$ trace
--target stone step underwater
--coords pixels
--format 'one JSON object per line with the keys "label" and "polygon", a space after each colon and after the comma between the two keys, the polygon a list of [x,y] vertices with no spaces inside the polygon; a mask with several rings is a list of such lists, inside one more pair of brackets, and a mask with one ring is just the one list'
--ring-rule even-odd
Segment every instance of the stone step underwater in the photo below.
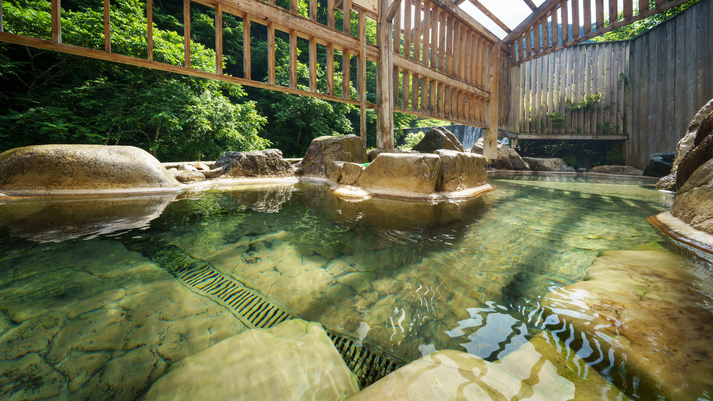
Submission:
{"label": "stone step underwater", "polygon": [[[227,309],[246,325],[251,328],[269,329],[287,320],[298,318],[295,314],[287,311],[271,302],[259,293],[247,287],[242,283],[222,273],[206,261],[192,257],[175,246],[147,235],[138,237],[121,239],[127,250],[138,252],[158,266],[167,270],[190,290],[199,295],[207,297]],[[369,344],[365,344],[349,336],[324,328],[348,367],[357,377],[361,388],[365,388],[404,365],[404,361]]]}

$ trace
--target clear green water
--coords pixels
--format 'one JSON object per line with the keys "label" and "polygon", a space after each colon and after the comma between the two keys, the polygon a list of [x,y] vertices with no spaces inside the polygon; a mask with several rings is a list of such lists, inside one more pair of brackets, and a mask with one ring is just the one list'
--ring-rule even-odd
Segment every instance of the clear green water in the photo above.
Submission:
{"label": "clear green water", "polygon": [[[601,250],[665,249],[665,241],[644,219],[668,209],[671,197],[655,191],[652,182],[575,176],[503,176],[490,178],[496,190],[474,200],[451,203],[432,203],[374,199],[358,202],[339,198],[320,185],[303,184],[232,188],[164,197],[20,202],[0,204],[0,399],[98,399],[136,399],[175,362],[246,329],[244,325],[224,308],[190,290],[149,259],[126,248],[124,242],[136,237],[149,237],[195,259],[200,259],[296,315],[375,346],[409,362],[434,349],[459,349],[492,361],[501,360],[547,329],[539,302],[550,291],[580,281]],[[622,397],[607,381],[593,381],[587,365],[577,361],[577,352],[552,342],[550,358],[560,374],[580,387],[597,386],[602,398]]]}

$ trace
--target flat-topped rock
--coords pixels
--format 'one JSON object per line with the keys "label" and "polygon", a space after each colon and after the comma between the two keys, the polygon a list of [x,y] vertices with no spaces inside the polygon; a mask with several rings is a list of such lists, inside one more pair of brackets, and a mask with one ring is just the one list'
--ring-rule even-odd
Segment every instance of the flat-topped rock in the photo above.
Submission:
{"label": "flat-topped rock", "polygon": [[[497,155],[496,159],[490,161],[491,165],[496,169],[517,170],[529,170],[530,166],[520,156],[514,149],[500,143],[497,143]],[[472,153],[483,155],[483,138],[480,138],[474,145],[471,150]]]}
{"label": "flat-topped rock", "polygon": [[453,150],[462,152],[465,151],[463,146],[453,133],[452,133],[443,127],[436,127],[426,132],[422,140],[411,149],[423,153],[432,153],[440,149]]}
{"label": "flat-topped rock", "polygon": [[372,149],[368,154],[368,162],[372,162],[379,154],[386,153],[398,153],[417,154],[421,152],[411,150],[397,149]]}
{"label": "flat-topped rock", "polygon": [[523,161],[527,163],[531,171],[542,171],[565,172],[575,172],[574,168],[570,167],[565,163],[563,159],[559,158],[542,158],[522,157]]}
{"label": "flat-topped rock", "polygon": [[253,329],[227,339],[203,351],[183,359],[166,374],[154,383],[143,400],[198,400],[202,399],[221,400],[243,399],[248,400],[341,400],[355,394],[359,389],[356,377],[348,368],[321,325],[300,320],[289,320],[267,330]]}
{"label": "flat-topped rock", "polygon": [[358,186],[367,189],[371,189],[426,194],[430,194],[436,191],[436,186],[440,177],[441,163],[440,157],[434,154],[399,154],[385,153],[380,155],[366,167],[356,182]]}
{"label": "flat-topped rock", "polygon": [[328,178],[335,183],[347,185],[353,185],[361,175],[364,169],[362,164],[339,161],[331,161],[327,170],[327,178]]}
{"label": "flat-topped rock", "polygon": [[13,149],[0,154],[0,188],[4,193],[23,192],[50,192],[60,190],[144,189],[149,188],[170,188],[181,186],[167,171],[158,160],[142,149],[127,146],[75,145],[39,145]]}
{"label": "flat-topped rock", "polygon": [[643,251],[604,251],[588,270],[585,280],[562,288],[547,295],[543,302],[549,320],[558,321],[557,317],[576,332],[572,335],[569,330],[560,330],[562,337],[575,339],[571,346],[590,355],[587,361],[592,363],[594,368],[607,372],[615,383],[631,396],[634,392],[640,399],[658,399],[661,395],[667,399],[694,400],[713,392],[713,329],[710,325],[713,285],[703,277],[692,261],[667,251],[647,250]]}
{"label": "flat-topped rock", "polygon": [[438,150],[434,153],[441,158],[441,169],[439,178],[436,187],[437,191],[453,192],[483,185],[488,183],[488,178],[486,173],[487,161],[484,156],[472,153],[459,152],[450,150]]}
{"label": "flat-topped rock", "polygon": [[321,176],[326,176],[328,166],[331,161],[341,161],[357,163],[367,163],[367,157],[366,150],[363,145],[361,138],[354,135],[348,135],[344,136],[325,136],[313,139],[300,165],[303,174]]}

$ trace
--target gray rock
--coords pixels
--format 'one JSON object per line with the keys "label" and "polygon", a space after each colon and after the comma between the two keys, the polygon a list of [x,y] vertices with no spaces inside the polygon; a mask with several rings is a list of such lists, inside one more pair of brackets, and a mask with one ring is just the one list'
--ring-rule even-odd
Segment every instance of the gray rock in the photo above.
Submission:
{"label": "gray rock", "polygon": [[588,171],[591,173],[620,175],[643,176],[643,171],[630,166],[608,165],[603,166],[597,166]]}
{"label": "gray rock", "polygon": [[169,171],[177,181],[186,184],[204,181],[206,178],[203,172],[199,172],[194,167],[193,170],[169,170]]}
{"label": "gray rock", "polygon": [[465,150],[459,140],[449,131],[443,127],[435,127],[426,133],[421,141],[413,147],[413,150],[423,153],[432,153],[439,149],[453,150],[457,151],[464,152]]}
{"label": "gray rock", "polygon": [[441,169],[440,174],[436,188],[437,191],[455,192],[482,185],[489,183],[488,182],[486,171],[487,161],[484,156],[472,153],[468,153],[442,149],[435,152],[441,159]]}
{"label": "gray rock", "polygon": [[691,175],[682,187],[678,189],[676,197],[671,207],[670,212],[673,216],[688,224],[693,228],[713,235],[713,160],[708,160]]}
{"label": "gray rock", "polygon": [[372,149],[368,154],[368,162],[372,162],[379,154],[386,153],[403,153],[416,154],[421,153],[413,150],[395,149]]}
{"label": "gray rock", "polygon": [[292,174],[291,164],[283,159],[281,151],[276,149],[267,149],[267,150],[248,152],[239,152],[229,151],[222,154],[215,163],[215,167],[225,169],[225,176],[235,177],[244,176],[250,177],[263,176],[287,176]]}
{"label": "gray rock", "polygon": [[668,153],[656,153],[652,155],[644,170],[643,175],[647,176],[656,177],[662,177],[670,174],[676,154],[675,152],[670,152]]}
{"label": "gray rock", "polygon": [[385,153],[380,155],[365,168],[356,183],[359,187],[384,190],[401,191],[414,193],[429,194],[435,192],[441,169],[441,161],[439,156],[432,154],[397,154]]}
{"label": "gray rock", "polygon": [[695,146],[695,140],[698,135],[698,131],[703,121],[713,110],[713,99],[711,99],[698,111],[691,121],[687,131],[683,138],[679,142],[677,146],[676,157],[671,170],[671,174],[677,171],[679,165],[689,150]]}
{"label": "gray rock", "polygon": [[314,139],[311,143],[300,165],[301,170],[303,174],[321,176],[326,176],[327,168],[330,162],[335,161],[341,161],[357,163],[367,163],[367,155],[361,139],[354,135],[347,135],[345,136],[325,136]]}
{"label": "gray rock", "polygon": [[677,169],[676,184],[677,189],[681,188],[689,177],[702,165],[709,160],[713,154],[713,111],[704,118],[696,132],[696,136],[694,139],[693,147],[689,150],[680,162]]}
{"label": "gray rock", "polygon": [[657,183],[655,188],[658,190],[662,190],[676,192],[676,177],[677,173],[673,173],[661,178]]}
{"label": "gray rock", "polygon": [[[530,170],[530,166],[520,156],[515,150],[498,142],[497,147],[497,158],[494,160],[489,160],[490,164],[495,168],[499,169],[514,170]],[[483,155],[483,138],[480,138],[472,148],[470,152]]]}
{"label": "gray rock", "polygon": [[13,149],[0,154],[0,189],[7,193],[11,191],[33,191],[50,192],[54,190],[83,190],[129,188],[178,187],[179,183],[168,173],[158,160],[142,149],[128,146],[74,145],[39,145]]}
{"label": "gray rock", "polygon": [[544,171],[567,172],[575,172],[574,168],[570,167],[565,163],[563,159],[559,158],[539,158],[523,157],[523,159],[529,166],[531,171]]}
{"label": "gray rock", "polygon": [[587,172],[586,168],[579,168],[575,171],[578,173],[585,173]]}

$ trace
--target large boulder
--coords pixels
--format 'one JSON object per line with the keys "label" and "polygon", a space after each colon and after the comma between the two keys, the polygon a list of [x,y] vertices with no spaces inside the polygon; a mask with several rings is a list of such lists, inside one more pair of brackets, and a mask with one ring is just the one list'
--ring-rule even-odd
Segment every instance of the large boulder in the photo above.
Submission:
{"label": "large boulder", "polygon": [[668,153],[657,153],[653,154],[644,169],[643,175],[647,176],[656,177],[663,177],[670,174],[676,154],[675,152],[670,152]]}
{"label": "large boulder", "polygon": [[696,113],[690,123],[687,131],[683,138],[679,142],[677,146],[676,156],[671,170],[671,174],[677,171],[679,165],[689,150],[695,146],[695,141],[698,136],[698,131],[703,121],[713,110],[713,98]]}
{"label": "large boulder", "polygon": [[[489,161],[495,169],[518,170],[529,170],[530,166],[520,156],[515,150],[498,142],[497,147],[497,159]],[[472,153],[483,155],[483,138],[480,138],[471,149]]]}
{"label": "large boulder", "polygon": [[362,164],[339,161],[332,161],[329,165],[327,171],[327,178],[336,183],[347,185],[353,185],[360,176],[364,169]]}
{"label": "large boulder", "polygon": [[332,161],[343,161],[357,163],[367,163],[367,154],[362,142],[361,138],[354,135],[348,135],[344,136],[325,136],[313,139],[300,165],[303,174],[322,176],[326,176],[327,168]]}
{"label": "large boulder", "polygon": [[441,169],[441,158],[434,154],[402,154],[386,153],[380,155],[366,167],[355,184],[367,189],[425,194],[435,193]]}
{"label": "large boulder", "polygon": [[241,152],[229,151],[222,154],[216,162],[214,170],[223,169],[225,176],[233,177],[248,176],[246,177],[267,176],[287,176],[292,174],[291,164],[283,159],[281,151],[276,149],[267,149],[267,150],[248,152]]}
{"label": "large boulder", "polygon": [[413,147],[413,150],[423,153],[432,153],[439,149],[454,150],[463,152],[465,150],[459,140],[449,131],[443,127],[435,127],[427,132],[419,143]]}
{"label": "large boulder", "polygon": [[550,332],[557,333],[584,358],[583,362],[600,371],[608,371],[615,384],[630,395],[643,400],[667,399],[674,400],[694,400],[713,391],[713,363],[713,338],[710,325],[705,322],[711,322],[710,296],[701,284],[700,267],[686,258],[668,251],[656,250],[604,251],[588,269],[584,280],[554,291],[543,299],[545,321],[552,322]]}
{"label": "large boulder", "polygon": [[38,145],[13,149],[0,154],[0,190],[8,194],[25,191],[36,192],[48,192],[60,190],[82,190],[160,188],[176,187],[181,186],[166,170],[158,160],[142,149],[128,146],[76,145]]}
{"label": "large boulder", "polygon": [[683,158],[678,165],[676,173],[676,184],[677,190],[681,188],[689,177],[701,166],[713,157],[713,126],[713,111],[704,118],[696,132],[696,137],[694,138],[693,145]]}
{"label": "large boulder", "polygon": [[441,158],[441,169],[436,188],[437,191],[453,192],[483,185],[488,183],[487,172],[486,174],[487,161],[484,156],[472,153],[468,153],[441,149],[434,153]]}
{"label": "large boulder", "polygon": [[171,368],[169,372],[154,383],[143,400],[232,400],[236,399],[253,400],[341,400],[357,393],[359,389],[356,377],[349,369],[326,333],[318,323],[310,323],[300,320],[289,320],[268,330],[254,329],[229,338],[203,351],[183,359]]}
{"label": "large boulder", "polygon": [[[678,189],[676,197],[670,210],[671,214],[683,221],[695,229],[713,234],[713,159],[708,161],[701,166],[686,180],[684,185]],[[678,173],[682,172],[680,169]]]}
{"label": "large boulder", "polygon": [[635,168],[631,166],[609,165],[605,165],[603,166],[597,166],[588,171],[589,173],[602,174],[625,175],[638,176],[643,176],[643,171]]}
{"label": "large boulder", "polygon": [[525,157],[521,158],[529,165],[530,170],[535,171],[542,171],[565,172],[576,172],[576,170],[565,163],[563,159],[559,158],[540,158]]}

